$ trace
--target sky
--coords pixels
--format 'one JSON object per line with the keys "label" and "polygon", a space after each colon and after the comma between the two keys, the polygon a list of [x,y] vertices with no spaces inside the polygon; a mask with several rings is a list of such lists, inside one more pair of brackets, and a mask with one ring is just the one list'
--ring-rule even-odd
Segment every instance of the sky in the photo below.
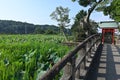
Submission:
{"label": "sky", "polygon": [[[65,8],[68,7],[70,10],[69,17],[70,15],[71,23],[69,24],[73,24],[74,20],[73,20],[75,16],[79,11],[83,9],[87,10],[87,8],[84,8],[80,6],[79,5],[77,2],[73,2],[70,0],[0,0],[0,20],[12,20],[24,22],[36,24],[42,25],[44,24],[57,25],[57,22],[51,19],[50,14],[57,8],[55,7],[61,6]],[[105,16],[101,13],[103,12],[99,13],[95,11],[94,11],[91,16],[90,19],[91,19],[97,22],[109,20],[111,19],[107,16]]]}

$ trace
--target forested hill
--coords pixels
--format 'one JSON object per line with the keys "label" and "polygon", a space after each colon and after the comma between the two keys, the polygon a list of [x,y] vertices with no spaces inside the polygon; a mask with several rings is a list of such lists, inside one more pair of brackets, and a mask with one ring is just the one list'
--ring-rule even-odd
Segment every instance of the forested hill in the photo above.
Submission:
{"label": "forested hill", "polygon": [[0,20],[0,34],[40,34],[38,33],[43,34],[57,34],[59,32],[59,28],[57,26],[51,25],[36,25],[24,22],[21,22],[9,20]]}

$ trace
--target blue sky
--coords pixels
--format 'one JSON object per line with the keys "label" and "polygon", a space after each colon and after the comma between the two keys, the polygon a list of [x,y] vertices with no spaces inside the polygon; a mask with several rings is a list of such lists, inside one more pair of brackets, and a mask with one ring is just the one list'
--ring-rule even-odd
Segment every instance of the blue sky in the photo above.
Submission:
{"label": "blue sky", "polygon": [[[80,10],[84,8],[82,7],[80,7],[77,2],[74,2],[74,3],[70,0],[0,0],[0,19],[3,20],[12,20],[26,22],[36,24],[52,24],[57,25],[57,22],[53,20],[52,21],[49,15],[54,11],[56,7],[60,6],[67,7],[70,9],[70,17],[72,20],[71,19],[71,24],[73,23],[73,19],[75,16],[79,11]],[[105,17],[102,13],[99,13],[94,11],[91,16],[91,20],[92,18],[93,20],[98,22],[101,21],[110,20],[109,17]]]}

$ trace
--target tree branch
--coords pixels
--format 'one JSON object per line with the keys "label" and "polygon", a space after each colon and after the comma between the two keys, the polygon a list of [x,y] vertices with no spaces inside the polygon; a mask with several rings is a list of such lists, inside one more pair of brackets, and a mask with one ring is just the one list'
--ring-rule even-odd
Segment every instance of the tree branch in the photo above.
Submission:
{"label": "tree branch", "polygon": [[89,7],[87,18],[86,16],[86,20],[89,24],[89,19],[91,14],[99,3],[100,3],[104,0],[100,0],[94,4],[90,9]]}

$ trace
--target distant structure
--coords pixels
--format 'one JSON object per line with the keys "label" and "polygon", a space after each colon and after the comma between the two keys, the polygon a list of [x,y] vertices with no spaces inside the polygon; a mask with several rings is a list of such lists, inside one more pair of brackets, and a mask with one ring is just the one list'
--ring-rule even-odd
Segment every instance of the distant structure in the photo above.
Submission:
{"label": "distant structure", "polygon": [[99,25],[99,26],[102,30],[102,44],[103,44],[105,43],[103,42],[108,43],[114,44],[115,42],[115,36],[114,38],[115,34],[115,31],[117,31],[118,27],[119,26],[117,22],[113,21],[102,21],[104,22],[100,22]]}

